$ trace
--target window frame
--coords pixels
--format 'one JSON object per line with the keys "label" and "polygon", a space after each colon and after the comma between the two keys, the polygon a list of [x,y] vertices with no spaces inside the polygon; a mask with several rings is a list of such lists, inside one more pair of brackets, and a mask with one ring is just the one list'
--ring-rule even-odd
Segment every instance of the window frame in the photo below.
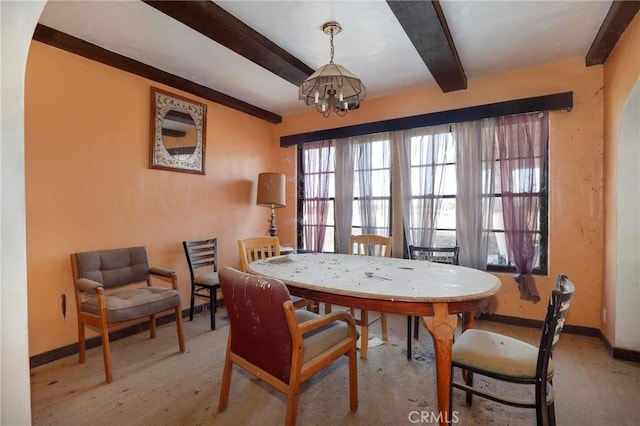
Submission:
{"label": "window frame", "polygon": [[[534,268],[533,275],[547,275],[548,267],[548,209],[549,197],[548,182],[549,178],[548,171],[548,149],[546,157],[542,163],[540,182],[540,191],[535,193],[540,199],[540,230],[535,232],[540,234],[540,267]],[[304,144],[300,144],[297,149],[298,166],[297,171],[298,178],[297,195],[298,218],[297,223],[297,246],[300,253],[306,250],[300,248],[304,246],[304,219],[303,215],[305,198],[304,197],[305,180],[304,157]],[[390,197],[373,197],[377,199],[388,199],[390,207],[388,229],[391,236],[393,219],[393,202],[394,198],[393,187],[393,171],[394,165],[393,160],[390,169]],[[515,265],[502,265],[487,263],[487,270],[493,272],[516,273]],[[435,227],[436,231],[456,232],[456,229]],[[456,198],[455,195],[446,194],[436,197],[444,199]],[[334,218],[333,225],[315,225],[333,229],[335,234],[336,227]],[[494,228],[488,231],[494,233],[504,233],[504,230]],[[335,215],[335,197],[328,197],[328,201],[332,202],[334,206],[333,211]],[[495,192],[493,197],[502,198],[502,193]],[[425,194],[417,196],[412,196],[412,199],[425,198]],[[332,251],[337,250],[335,237]],[[457,162],[448,162],[441,165],[457,164]],[[360,198],[354,196],[353,201],[357,202]],[[361,226],[352,226],[352,229],[361,228]],[[406,247],[406,240],[403,232],[403,237]],[[327,173],[335,173],[335,170]],[[496,162],[501,161],[496,158]]]}

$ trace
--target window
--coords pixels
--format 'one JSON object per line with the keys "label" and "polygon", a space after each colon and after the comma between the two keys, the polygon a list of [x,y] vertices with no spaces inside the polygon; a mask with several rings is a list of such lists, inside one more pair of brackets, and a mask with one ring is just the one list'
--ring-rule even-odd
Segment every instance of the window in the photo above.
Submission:
{"label": "window", "polygon": [[[299,187],[298,211],[302,213],[298,222],[298,249],[304,251],[337,252],[336,229],[336,165],[334,144],[328,142],[303,144],[299,149]],[[366,142],[353,142],[353,174],[347,180],[337,179],[343,184],[351,185],[350,197],[351,205],[349,234],[369,234],[390,235],[391,225],[391,160],[389,140],[380,139]]]}
{"label": "window", "polygon": [[368,142],[355,143],[355,155],[353,205],[352,227],[351,234],[375,234],[387,236],[391,234],[391,166],[390,141],[385,139]]}
{"label": "window", "polygon": [[[321,148],[315,143],[300,145],[299,166],[300,197],[299,202],[299,250],[337,252],[336,227],[336,184],[343,181],[336,177],[335,148],[338,144],[353,143],[353,183],[351,234],[366,233],[391,234],[391,216],[403,214],[405,226],[405,240],[421,241],[426,232],[433,247],[460,246],[460,226],[456,225],[460,218],[460,196],[459,183],[470,181],[463,175],[467,167],[460,156],[466,153],[463,139],[454,137],[454,131],[447,126],[445,130],[430,131],[420,135],[420,129],[412,129],[404,162],[397,155],[392,160],[390,136],[379,136],[365,143],[354,142],[354,138],[325,142]],[[501,150],[496,131],[490,130],[488,147],[493,152],[480,168],[482,181],[491,181],[481,192],[481,197],[490,208],[488,225],[483,225],[482,230],[488,237],[487,265],[490,270],[515,271],[515,263],[509,261],[505,223],[505,208],[503,201],[508,200],[511,211],[526,203],[536,206],[536,214],[523,232],[533,236],[534,252],[533,273],[546,273],[547,253],[547,155],[528,154],[518,151]],[[409,211],[393,211],[392,198],[402,194],[392,194],[391,178],[396,167],[409,169],[397,174],[410,182],[410,195],[402,208]],[[326,229],[320,251],[310,244],[310,235],[320,228]],[[315,213],[319,202],[326,203],[327,218],[323,220]],[[326,197],[315,196],[320,181],[327,182]],[[329,159],[323,167],[317,159],[321,157]]]}
{"label": "window", "polygon": [[[447,129],[446,133],[427,134],[411,137],[409,159],[411,192],[409,229],[414,245],[421,245],[439,247],[449,247],[456,246],[456,190],[457,186],[456,171],[456,148],[451,133]],[[422,234],[433,234],[432,243],[420,243]]]}
{"label": "window", "polygon": [[298,180],[299,184],[298,208],[299,216],[305,220],[298,220],[298,233],[299,237],[298,248],[307,251],[333,251],[335,230],[335,211],[334,207],[335,199],[335,151],[331,143],[312,143],[299,147],[298,173],[302,178]]}

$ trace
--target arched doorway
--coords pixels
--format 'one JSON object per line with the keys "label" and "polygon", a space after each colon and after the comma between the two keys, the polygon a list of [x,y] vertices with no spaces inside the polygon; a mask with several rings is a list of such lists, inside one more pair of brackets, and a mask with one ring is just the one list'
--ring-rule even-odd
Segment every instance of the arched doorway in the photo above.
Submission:
{"label": "arched doorway", "polygon": [[29,367],[26,258],[26,230],[24,154],[24,108],[26,63],[33,33],[46,1],[15,2],[4,2],[0,5],[2,82],[1,88],[2,104],[0,152],[2,163],[0,170],[0,181],[2,186],[0,207],[2,248],[0,256],[2,275],[0,282],[0,309],[3,319],[0,323],[1,348],[0,361],[0,424],[31,424],[30,372]]}
{"label": "arched doorway", "polygon": [[637,307],[640,300],[640,141],[640,80],[638,80],[628,96],[620,123],[616,152],[616,258],[615,262],[616,274],[616,297],[615,338],[614,347],[622,349],[640,351],[640,312]]}

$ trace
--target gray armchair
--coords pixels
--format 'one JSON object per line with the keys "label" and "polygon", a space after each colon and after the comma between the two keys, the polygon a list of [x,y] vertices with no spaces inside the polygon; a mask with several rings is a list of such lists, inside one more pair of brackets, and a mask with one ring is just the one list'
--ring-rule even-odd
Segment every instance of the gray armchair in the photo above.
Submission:
{"label": "gray armchair", "polygon": [[[84,252],[72,254],[71,259],[77,311],[79,344],[79,359],[82,364],[85,360],[85,326],[97,327],[101,334],[106,380],[112,382],[112,371],[109,338],[109,328],[119,325],[126,321],[148,317],[150,322],[150,334],[153,339],[156,334],[156,314],[172,309],[175,313],[180,353],[185,351],[181,311],[181,301],[177,286],[177,278],[175,272],[164,268],[149,267],[145,247],[127,248]],[[171,283],[171,288],[152,285],[152,276]],[[145,286],[131,286],[137,283],[145,283]]]}

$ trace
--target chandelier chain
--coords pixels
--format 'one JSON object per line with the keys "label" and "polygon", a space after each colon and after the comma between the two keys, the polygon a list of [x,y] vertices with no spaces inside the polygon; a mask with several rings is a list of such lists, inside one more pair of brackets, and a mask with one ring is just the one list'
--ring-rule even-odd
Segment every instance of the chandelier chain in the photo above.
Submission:
{"label": "chandelier chain", "polygon": [[332,29],[330,33],[330,64],[333,64],[334,62],[334,44],[333,40],[334,36],[334,30]]}

